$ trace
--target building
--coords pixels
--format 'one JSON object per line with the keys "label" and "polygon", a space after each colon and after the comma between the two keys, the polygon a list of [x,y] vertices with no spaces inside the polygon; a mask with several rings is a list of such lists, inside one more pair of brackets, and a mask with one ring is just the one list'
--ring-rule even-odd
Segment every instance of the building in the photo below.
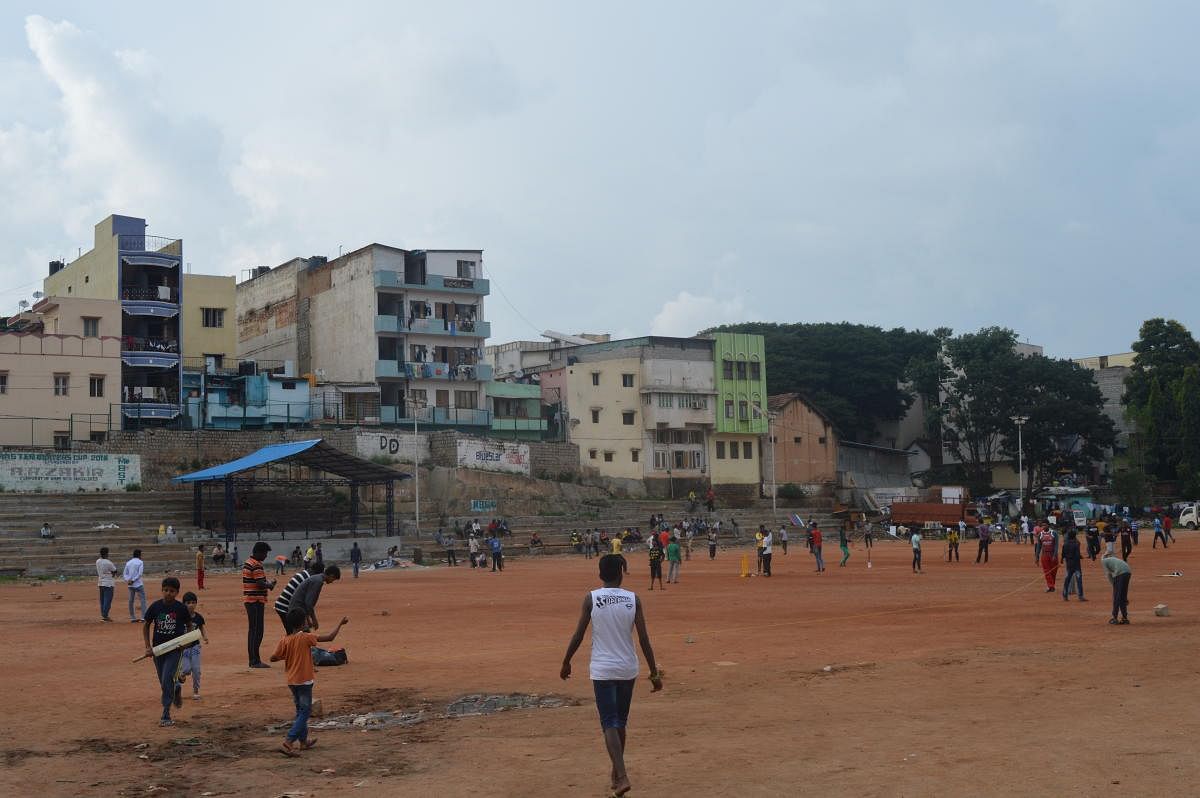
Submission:
{"label": "building", "polygon": [[[483,362],[483,345],[491,330],[484,316],[484,299],[489,293],[480,250],[408,250],[372,243],[331,261],[321,257],[294,259],[274,269],[257,269],[251,278],[237,285],[238,357],[243,360],[265,360],[295,363],[297,375],[311,375],[318,384],[354,387],[350,394],[337,393],[343,399],[353,395],[357,415],[364,423],[403,423],[414,418],[427,424],[485,431],[491,426],[485,386],[492,380],[493,367]],[[320,389],[323,412],[349,418],[343,407],[330,408],[332,390]],[[364,415],[361,409],[374,407],[375,415]]]}
{"label": "building", "polygon": [[182,349],[185,370],[199,370],[203,365],[222,369],[227,361],[231,362],[237,359],[236,294],[236,279],[232,276],[183,274],[183,296],[187,298],[182,311]]}
{"label": "building", "polygon": [[491,414],[491,433],[493,437],[533,440],[541,440],[547,435],[548,423],[542,412],[542,390],[540,385],[514,382],[491,382],[486,387],[488,399],[488,409]]}
{"label": "building", "polygon": [[489,345],[484,348],[484,359],[493,367],[494,375],[497,380],[524,380],[550,368],[550,352],[572,346],[609,342],[612,337],[608,334],[580,333],[576,335],[567,335],[551,330],[542,333],[549,341],[514,341],[496,345]]}
{"label": "building", "polygon": [[800,485],[836,482],[838,453],[838,436],[831,419],[798,393],[787,393],[768,397],[768,406],[771,422],[771,445],[768,450],[768,471],[763,475],[765,484],[786,485]]}
{"label": "building", "polygon": [[653,336],[551,349],[549,367],[538,374],[543,400],[552,420],[551,433],[561,423],[567,439],[579,446],[582,465],[604,476],[619,480],[641,481],[651,495],[671,496],[705,488],[710,484],[722,491],[756,494],[761,475],[762,437],[767,431],[765,367],[762,336],[719,334],[710,337],[682,338]]}
{"label": "building", "polygon": [[181,310],[184,306],[182,274],[182,241],[174,238],[147,235],[145,219],[112,214],[95,226],[93,248],[67,265],[60,261],[51,262],[49,274],[43,283],[46,296],[119,301],[121,309],[120,324],[121,371],[119,381],[107,390],[109,402],[119,404],[123,428],[135,428],[172,423],[182,410],[182,343]]}
{"label": "building", "polygon": [[5,408],[0,418],[0,445],[71,448],[75,441],[102,441],[110,429],[121,427],[119,398],[122,375],[122,306],[117,300],[51,296],[39,301],[31,310],[9,319],[0,333],[0,394]]}

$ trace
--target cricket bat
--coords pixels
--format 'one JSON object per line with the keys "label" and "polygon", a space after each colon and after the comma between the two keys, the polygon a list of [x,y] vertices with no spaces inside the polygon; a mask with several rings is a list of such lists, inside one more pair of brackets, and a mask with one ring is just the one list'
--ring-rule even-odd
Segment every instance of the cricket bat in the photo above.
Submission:
{"label": "cricket bat", "polygon": [[[201,640],[201,633],[199,629],[195,629],[182,635],[155,646],[152,648],[153,656],[157,657]],[[137,662],[148,657],[144,654],[132,661]]]}

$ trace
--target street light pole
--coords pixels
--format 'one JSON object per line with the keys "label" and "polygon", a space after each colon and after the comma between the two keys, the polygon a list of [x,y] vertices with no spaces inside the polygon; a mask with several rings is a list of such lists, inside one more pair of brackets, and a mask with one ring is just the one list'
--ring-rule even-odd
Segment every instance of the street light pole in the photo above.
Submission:
{"label": "street light pole", "polygon": [[767,433],[770,456],[771,470],[770,474],[771,480],[772,516],[773,522],[777,520],[777,491],[776,476],[775,447],[771,427],[771,415],[769,410],[765,413],[756,405],[752,403],[751,406],[752,411],[760,418],[766,418],[767,422]]}
{"label": "street light pole", "polygon": [[419,407],[417,401],[411,401],[413,417],[413,452],[414,466],[413,470],[414,486],[415,508],[415,526],[418,540],[420,535],[420,504],[419,481],[420,455],[420,448],[418,434],[418,415],[417,411]]}
{"label": "street light pole", "polygon": [[1024,514],[1024,495],[1025,483],[1023,465],[1023,425],[1029,420],[1029,416],[1014,416],[1009,419],[1014,422],[1018,429],[1018,464],[1020,513]]}

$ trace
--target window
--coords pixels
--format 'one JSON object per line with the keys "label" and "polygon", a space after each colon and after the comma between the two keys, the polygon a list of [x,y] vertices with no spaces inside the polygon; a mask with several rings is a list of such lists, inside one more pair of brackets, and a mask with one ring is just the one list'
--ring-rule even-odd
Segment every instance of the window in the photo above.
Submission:
{"label": "window", "polygon": [[598,453],[596,449],[589,449],[589,458],[593,460],[597,459],[597,453]]}
{"label": "window", "polygon": [[82,317],[83,327],[83,337],[99,337],[99,323],[100,319],[96,317]]}
{"label": "window", "polygon": [[688,458],[687,455],[689,453],[682,451],[673,451],[674,468],[678,469],[682,469],[687,467]]}
{"label": "window", "polygon": [[613,457],[614,453],[611,451],[605,451],[603,455],[605,462],[613,462]]}
{"label": "window", "polygon": [[102,431],[92,431],[89,436],[90,442],[98,444],[103,444],[106,440],[106,433]]}
{"label": "window", "polygon": [[691,462],[689,466],[693,469],[698,469],[703,468],[703,453],[700,451],[690,451],[690,458]]}
{"label": "window", "polygon": [[297,383],[294,381],[282,381],[280,384],[282,390],[295,390]]}
{"label": "window", "polygon": [[738,361],[736,365],[737,378],[744,381],[747,377],[747,365],[745,361]]}
{"label": "window", "polygon": [[824,436],[820,436],[818,439],[818,443],[821,445],[825,445],[827,442],[827,438]]}
{"label": "window", "polygon": [[7,394],[8,380],[8,372],[0,372],[0,395]]}
{"label": "window", "polygon": [[460,409],[477,409],[477,392],[473,391],[469,391],[455,390],[455,406]]}
{"label": "window", "polygon": [[591,409],[591,415],[592,423],[599,423],[600,417],[600,410],[596,409]]}
{"label": "window", "polygon": [[622,387],[629,388],[634,387],[634,374],[622,373]]}
{"label": "window", "polygon": [[467,260],[457,260],[457,276],[460,278],[475,278],[475,272],[476,262]]}
{"label": "window", "polygon": [[411,402],[417,407],[426,405],[428,401],[426,389],[413,389],[409,391]]}
{"label": "window", "polygon": [[635,424],[635,411],[622,411],[622,424],[631,426]]}
{"label": "window", "polygon": [[225,309],[221,308],[201,308],[202,314],[202,326],[206,328],[224,328],[224,317]]}
{"label": "window", "polygon": [[90,376],[89,381],[89,396],[95,398],[100,398],[104,396],[104,376]]}
{"label": "window", "polygon": [[748,409],[748,401],[741,401],[738,403],[739,407],[739,420],[747,420],[749,416]]}
{"label": "window", "polygon": [[658,394],[658,407],[663,408],[671,408],[673,405],[673,394]]}
{"label": "window", "polygon": [[631,462],[639,462],[639,457],[640,453],[638,449],[630,449],[631,457]]}
{"label": "window", "polygon": [[802,440],[802,436],[795,436],[793,439],[793,443],[796,444],[801,444]]}
{"label": "window", "polygon": [[649,392],[643,395],[643,404],[647,406],[651,405],[652,401],[652,396]]}
{"label": "window", "polygon": [[716,447],[716,459],[725,459],[725,442],[721,441],[717,441],[715,445]]}
{"label": "window", "polygon": [[53,435],[53,443],[55,450],[63,451],[71,449],[71,441],[69,432],[63,431],[56,431]]}
{"label": "window", "polygon": [[727,359],[722,361],[722,373],[724,379],[733,379],[733,362]]}
{"label": "window", "polygon": [[739,449],[737,441],[731,441],[729,445],[729,453],[731,459],[739,459]]}
{"label": "window", "polygon": [[696,409],[703,410],[707,408],[707,398],[703,396],[687,394],[681,394],[678,398],[680,408]]}
{"label": "window", "polygon": [[734,418],[734,402],[731,400],[725,400],[724,405],[724,410],[725,418],[730,419]]}
{"label": "window", "polygon": [[69,374],[55,374],[53,377],[54,391],[54,396],[67,396],[69,393]]}
{"label": "window", "polygon": [[207,353],[203,355],[207,366],[209,366],[213,369],[219,369],[223,368],[224,354],[211,354]]}
{"label": "window", "polygon": [[665,451],[657,450],[654,453],[654,466],[655,470],[666,470],[669,466],[669,452]]}
{"label": "window", "polygon": [[754,456],[753,453],[753,442],[749,441],[744,441],[742,445],[743,451],[743,459],[752,460]]}
{"label": "window", "polygon": [[761,365],[757,362],[752,362],[749,364],[750,374],[750,379],[756,381],[761,379]]}
{"label": "window", "polygon": [[600,372],[591,372],[591,380],[593,386],[599,386],[600,382]]}

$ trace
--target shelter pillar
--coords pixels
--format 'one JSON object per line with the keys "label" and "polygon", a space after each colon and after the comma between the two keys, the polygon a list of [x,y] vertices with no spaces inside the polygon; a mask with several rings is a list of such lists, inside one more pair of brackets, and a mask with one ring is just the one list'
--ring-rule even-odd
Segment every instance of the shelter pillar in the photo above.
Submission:
{"label": "shelter pillar", "polygon": [[386,484],[386,533],[389,537],[394,534],[394,481],[390,480]]}
{"label": "shelter pillar", "polygon": [[202,482],[193,482],[193,525],[198,528],[202,527]]}
{"label": "shelter pillar", "polygon": [[228,536],[235,535],[236,531],[235,504],[235,495],[234,484],[231,478],[226,477],[224,481],[224,502],[225,528]]}
{"label": "shelter pillar", "polygon": [[359,517],[359,484],[351,481],[350,490],[351,533],[356,536]]}

